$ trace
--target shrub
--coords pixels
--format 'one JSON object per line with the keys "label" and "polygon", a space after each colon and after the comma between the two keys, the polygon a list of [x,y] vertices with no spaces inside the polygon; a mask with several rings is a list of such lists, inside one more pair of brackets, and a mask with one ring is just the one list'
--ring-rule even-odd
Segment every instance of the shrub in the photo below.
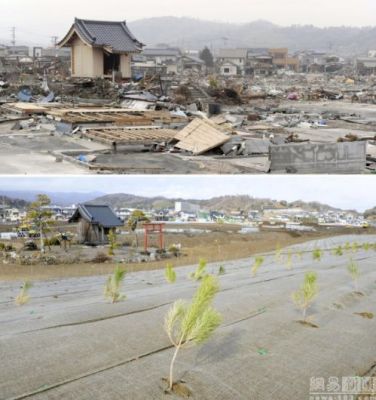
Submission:
{"label": "shrub", "polygon": [[165,277],[168,283],[175,283],[176,279],[176,273],[173,268],[173,265],[169,263],[170,264],[167,264],[165,272]]}
{"label": "shrub", "polygon": [[29,289],[33,286],[32,285],[30,282],[26,281],[25,281],[22,286],[19,294],[16,298],[15,301],[17,305],[23,305],[27,303],[29,301],[30,297],[28,294]]}
{"label": "shrub", "polygon": [[1,242],[0,243],[0,251],[4,251],[5,249],[5,244]]}
{"label": "shrub", "polygon": [[112,304],[120,301],[126,298],[126,296],[120,293],[120,290],[121,286],[126,274],[126,271],[121,269],[118,265],[114,271],[112,275],[108,277],[104,290],[104,294],[105,298],[111,300]]}
{"label": "shrub", "polygon": [[181,252],[181,246],[176,244],[174,244],[170,246],[168,250],[171,253],[176,257],[179,257]]}
{"label": "shrub", "polygon": [[209,275],[204,277],[200,286],[197,290],[190,304],[182,300],[177,300],[170,309],[166,315],[164,324],[165,330],[172,344],[176,348],[170,364],[169,385],[169,390],[172,390],[174,385],[173,376],[173,368],[179,351],[189,345],[197,345],[207,341],[220,324],[222,320],[221,316],[211,305],[215,296],[219,290],[219,284],[217,278]]}
{"label": "shrub", "polygon": [[363,246],[362,246],[365,251],[369,251],[371,246],[369,243],[364,243]]}
{"label": "shrub", "polygon": [[301,287],[297,291],[292,294],[292,299],[297,306],[302,310],[303,317],[303,321],[306,321],[306,314],[307,310],[312,304],[314,300],[318,293],[317,280],[317,274],[314,272],[307,272],[305,275],[304,281]]}

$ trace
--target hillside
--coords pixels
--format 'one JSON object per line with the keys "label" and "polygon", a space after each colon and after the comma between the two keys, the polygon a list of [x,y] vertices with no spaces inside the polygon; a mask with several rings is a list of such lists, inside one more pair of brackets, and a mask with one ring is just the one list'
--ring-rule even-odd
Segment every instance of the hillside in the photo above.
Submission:
{"label": "hillside", "polygon": [[26,201],[22,199],[9,197],[5,196],[0,196],[0,207],[4,206],[9,207],[22,209],[28,206],[29,202]]}
{"label": "hillside", "polygon": [[[214,198],[207,200],[183,200],[195,204],[200,205],[203,210],[232,211],[239,211],[260,210],[266,208],[274,208],[297,207],[312,211],[316,211],[337,210],[331,206],[315,202],[310,202],[296,201],[292,203],[276,200],[255,198],[245,195],[237,196],[223,196]],[[173,207],[176,201],[182,201],[182,199],[169,199],[162,197],[154,197],[150,198],[146,197],[136,196],[128,194],[110,194],[92,200],[91,203],[98,204],[108,204],[115,208],[131,208],[154,209],[159,209]]]}
{"label": "hillside", "polygon": [[368,50],[376,48],[376,27],[366,27],[362,28],[352,27],[336,27],[320,28],[309,25],[296,25],[288,27],[279,26],[266,21],[256,21],[244,24],[237,24],[214,22],[184,17],[160,17],[143,19],[129,23],[130,28],[139,39],[149,46],[154,46],[160,44],[165,44],[193,49],[201,49],[205,46],[216,48],[227,47],[287,47],[292,51],[307,49],[320,50],[351,56],[365,54]]}

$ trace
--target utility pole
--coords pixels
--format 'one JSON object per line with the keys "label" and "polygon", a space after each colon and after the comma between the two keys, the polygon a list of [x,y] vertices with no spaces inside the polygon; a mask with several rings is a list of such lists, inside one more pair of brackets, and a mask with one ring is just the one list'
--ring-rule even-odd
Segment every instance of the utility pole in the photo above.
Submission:
{"label": "utility pole", "polygon": [[15,53],[15,49],[14,48],[16,44],[16,27],[14,26],[12,27],[11,28],[11,44],[13,48],[12,51],[13,49],[12,53]]}
{"label": "utility pole", "polygon": [[57,48],[58,36],[51,36],[52,43],[55,50],[55,58],[59,57],[58,56],[57,52]]}

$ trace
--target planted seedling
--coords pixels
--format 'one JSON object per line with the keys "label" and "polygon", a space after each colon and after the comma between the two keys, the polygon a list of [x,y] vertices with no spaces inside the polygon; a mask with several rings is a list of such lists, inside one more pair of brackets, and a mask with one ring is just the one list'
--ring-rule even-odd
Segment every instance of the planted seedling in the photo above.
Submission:
{"label": "planted seedling", "polygon": [[173,270],[173,265],[169,263],[170,264],[167,264],[165,272],[165,277],[168,283],[175,283],[176,279],[176,273],[174,269]]}
{"label": "planted seedling", "polygon": [[323,252],[322,251],[320,248],[315,248],[317,249],[314,249],[312,253],[313,259],[313,260],[318,261],[320,262],[322,257]]}
{"label": "planted seedling", "polygon": [[112,303],[115,303],[125,299],[127,297],[126,296],[120,293],[120,289],[126,274],[126,271],[121,269],[118,265],[114,271],[114,273],[110,276],[109,276],[104,289],[104,294],[105,298],[111,300]]}
{"label": "planted seedling", "polygon": [[345,246],[345,249],[348,253],[351,249],[351,246],[349,242],[346,242],[344,248]]}
{"label": "planted seedling", "polygon": [[119,246],[117,242],[117,238],[116,231],[113,229],[111,229],[108,235],[109,244],[108,255],[110,256],[114,256],[115,252],[115,251]]}
{"label": "planted seedling", "polygon": [[363,246],[362,246],[365,251],[369,251],[370,249],[370,244],[368,243],[364,243]]}
{"label": "planted seedling", "polygon": [[264,257],[260,256],[256,256],[253,264],[251,270],[253,276],[256,276],[258,269],[260,268],[264,261]]}
{"label": "planted seedling", "polygon": [[307,322],[306,318],[306,314],[308,309],[312,304],[318,293],[317,278],[317,274],[314,272],[307,272],[305,275],[303,284],[297,291],[292,294],[292,299],[298,308],[302,309],[303,322],[305,323]]}
{"label": "planted seedling", "polygon": [[200,259],[199,264],[195,272],[194,272],[190,274],[190,278],[197,281],[201,280],[207,275],[206,270],[207,261],[203,259]]}
{"label": "planted seedling", "polygon": [[287,256],[286,267],[288,270],[292,269],[292,259],[293,255],[291,249],[289,249],[287,253]]}
{"label": "planted seedling", "polygon": [[226,273],[225,269],[223,265],[222,264],[219,268],[218,273],[218,275],[224,275]]}
{"label": "planted seedling", "polygon": [[355,241],[352,245],[352,252],[355,253],[358,251],[359,247],[358,243],[356,242]]}
{"label": "planted seedling", "polygon": [[178,354],[181,349],[200,344],[208,340],[213,333],[220,324],[222,320],[221,316],[212,306],[213,299],[219,290],[218,278],[207,274],[203,279],[193,298],[192,302],[188,303],[182,300],[177,300],[170,309],[166,315],[164,324],[165,330],[172,344],[176,348],[170,364],[170,370],[168,382],[168,390],[173,391],[180,383],[174,383],[173,377],[174,365]]}
{"label": "planted seedling", "polygon": [[357,265],[353,260],[354,259],[350,259],[347,269],[352,279],[354,284],[355,292],[358,292],[358,279],[360,275],[360,273],[359,269]]}
{"label": "planted seedling", "polygon": [[335,249],[334,254],[337,256],[342,256],[343,254],[343,250],[341,245],[340,245]]}
{"label": "planted seedling", "polygon": [[279,243],[277,243],[275,252],[275,256],[274,258],[275,262],[279,262],[281,257],[281,247]]}
{"label": "planted seedling", "polygon": [[16,298],[15,301],[17,305],[23,305],[27,303],[30,299],[28,292],[32,285],[29,281],[25,281],[22,286],[19,294]]}

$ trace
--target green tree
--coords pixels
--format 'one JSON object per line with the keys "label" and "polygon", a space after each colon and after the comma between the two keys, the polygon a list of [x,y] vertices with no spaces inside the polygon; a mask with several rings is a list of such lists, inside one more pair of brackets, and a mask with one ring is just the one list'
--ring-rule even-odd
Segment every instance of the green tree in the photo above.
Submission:
{"label": "green tree", "polygon": [[212,54],[208,47],[205,47],[200,53],[199,58],[205,62],[206,67],[211,68],[214,66],[214,59]]}
{"label": "green tree", "polygon": [[138,242],[137,229],[140,222],[150,222],[149,218],[147,217],[143,211],[139,210],[134,210],[129,218],[127,223],[130,230],[135,234],[135,240],[137,249],[139,247]]}
{"label": "green tree", "polygon": [[50,231],[51,227],[54,223],[54,220],[52,219],[53,213],[48,207],[51,203],[50,198],[46,195],[41,194],[37,196],[36,201],[32,202],[28,208],[24,223],[31,227],[35,228],[38,232],[40,237],[40,249],[41,253],[45,252],[44,240],[46,233]]}
{"label": "green tree", "polygon": [[180,300],[175,302],[166,315],[164,324],[165,330],[171,342],[175,348],[174,354],[170,364],[169,385],[169,389],[173,390],[173,370],[175,361],[180,350],[187,347],[200,344],[208,340],[213,333],[220,324],[222,320],[221,316],[212,306],[213,299],[219,290],[219,285],[218,278],[210,275],[206,275],[196,292],[191,303]]}

